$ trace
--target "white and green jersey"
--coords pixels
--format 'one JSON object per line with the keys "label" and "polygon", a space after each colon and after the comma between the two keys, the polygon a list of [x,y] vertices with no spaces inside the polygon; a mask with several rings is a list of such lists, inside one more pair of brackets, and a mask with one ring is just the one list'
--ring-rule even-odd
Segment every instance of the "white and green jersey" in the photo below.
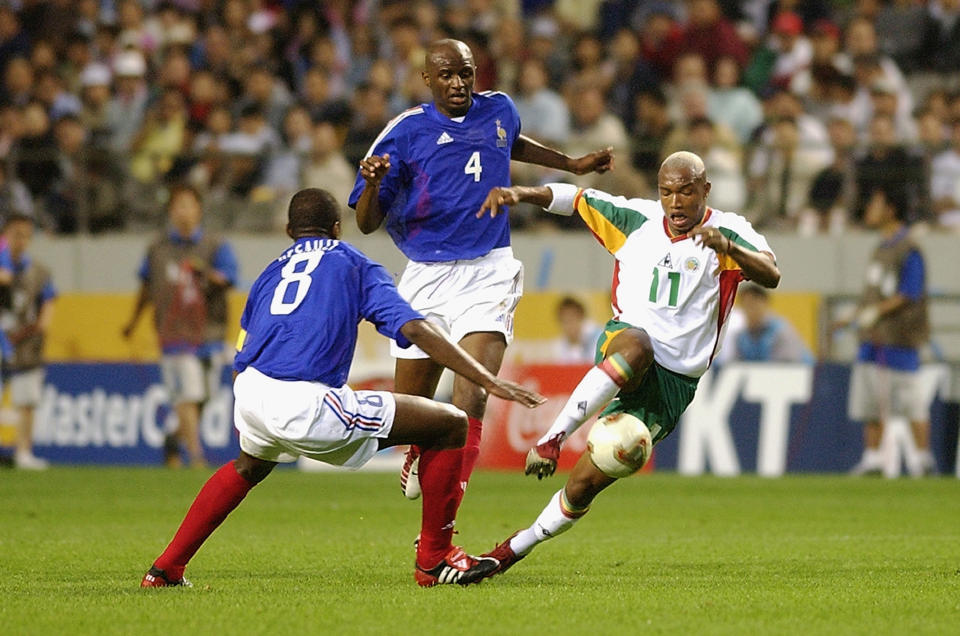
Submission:
{"label": "white and green jersey", "polygon": [[[739,265],[730,257],[698,244],[688,235],[671,236],[659,201],[618,197],[593,189],[577,190],[575,197],[557,195],[558,191],[573,194],[569,187],[551,184],[554,196],[551,212],[570,213],[569,205],[580,215],[598,240],[615,258],[611,296],[614,319],[645,329],[651,338],[656,362],[671,371],[691,377],[699,377],[707,370],[719,349],[727,317],[733,305],[738,283],[745,278]],[[716,227],[734,243],[753,251],[772,252],[766,240],[742,216],[708,208],[701,224],[705,227]],[[557,204],[568,209],[556,209]]]}

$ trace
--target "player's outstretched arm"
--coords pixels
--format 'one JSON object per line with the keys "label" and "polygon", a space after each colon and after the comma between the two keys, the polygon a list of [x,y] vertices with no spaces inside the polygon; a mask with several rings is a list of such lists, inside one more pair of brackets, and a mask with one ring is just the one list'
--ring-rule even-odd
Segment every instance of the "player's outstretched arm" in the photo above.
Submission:
{"label": "player's outstretched arm", "polygon": [[497,377],[492,374],[458,345],[450,341],[442,331],[424,319],[407,321],[400,330],[406,338],[426,352],[433,360],[472,381],[497,397],[517,402],[532,409],[545,401],[544,397],[517,384]]}
{"label": "player's outstretched arm", "polygon": [[553,193],[547,186],[512,186],[510,187],[494,187],[489,192],[476,216],[480,219],[488,210],[491,217],[495,217],[502,211],[500,207],[513,205],[519,202],[526,202],[535,204],[545,208],[549,206],[553,200]]}
{"label": "player's outstretched arm", "polygon": [[389,154],[380,155],[372,155],[362,160],[359,165],[361,175],[367,183],[357,202],[356,213],[357,223],[362,233],[368,234],[379,228],[385,218],[380,206],[379,199],[380,185],[382,180],[390,168]]}
{"label": "player's outstretched arm", "polygon": [[614,156],[612,147],[608,147],[577,158],[573,158],[561,152],[543,145],[536,141],[524,135],[519,135],[511,150],[511,159],[523,162],[566,171],[579,175],[595,172],[602,174],[614,168]]}
{"label": "player's outstretched arm", "polygon": [[758,252],[744,248],[731,240],[714,227],[697,227],[689,233],[700,244],[715,250],[719,254],[726,254],[739,264],[746,278],[767,288],[776,288],[780,281],[781,275],[773,256],[768,252]]}

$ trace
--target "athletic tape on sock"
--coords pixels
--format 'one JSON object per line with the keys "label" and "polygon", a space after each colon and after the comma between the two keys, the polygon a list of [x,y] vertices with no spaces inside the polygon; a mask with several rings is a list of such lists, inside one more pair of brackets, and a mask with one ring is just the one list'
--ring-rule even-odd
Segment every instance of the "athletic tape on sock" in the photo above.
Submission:
{"label": "athletic tape on sock", "polygon": [[634,372],[623,356],[619,353],[614,353],[603,361],[599,366],[618,386],[622,386],[633,377]]}

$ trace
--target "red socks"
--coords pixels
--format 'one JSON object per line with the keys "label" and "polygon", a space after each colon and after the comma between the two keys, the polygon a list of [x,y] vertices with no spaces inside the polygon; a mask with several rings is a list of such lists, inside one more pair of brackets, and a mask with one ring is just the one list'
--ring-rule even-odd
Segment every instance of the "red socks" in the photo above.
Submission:
{"label": "red socks", "polygon": [[463,451],[463,459],[461,469],[461,481],[464,482],[464,487],[469,480],[474,468],[479,455],[482,429],[482,421],[470,416],[467,436]]}
{"label": "red socks", "polygon": [[155,567],[162,569],[169,580],[180,579],[188,562],[204,542],[223,521],[231,511],[237,507],[253,486],[237,472],[233,460],[219,469],[205,484],[199,492],[171,542],[166,549],[154,563]]}
{"label": "red socks", "polygon": [[417,561],[425,570],[435,567],[445,556],[451,547],[455,519],[465,488],[479,455],[482,421],[469,417],[469,426],[465,446],[461,449],[435,450],[424,450],[420,458],[419,471],[423,502],[422,507],[422,523],[417,552]]}

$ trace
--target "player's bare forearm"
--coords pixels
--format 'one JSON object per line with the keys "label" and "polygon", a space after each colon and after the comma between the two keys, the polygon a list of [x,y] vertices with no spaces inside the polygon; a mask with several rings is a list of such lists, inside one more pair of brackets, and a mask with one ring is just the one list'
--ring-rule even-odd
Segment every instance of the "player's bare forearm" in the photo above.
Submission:
{"label": "player's bare forearm", "polygon": [[379,185],[375,186],[367,184],[357,202],[356,211],[356,217],[359,228],[363,234],[367,234],[371,233],[380,227],[383,221],[384,217],[379,204]]}
{"label": "player's bare forearm", "polygon": [[491,218],[497,216],[501,211],[501,206],[507,206],[522,202],[532,203],[545,208],[553,202],[553,192],[546,186],[512,186],[510,187],[496,187],[491,189],[476,216],[480,218],[489,210]]}
{"label": "player's bare forearm", "polygon": [[360,174],[366,182],[364,189],[357,202],[356,210],[357,222],[362,233],[368,234],[379,228],[385,218],[381,209],[379,197],[381,181],[389,171],[391,166],[389,153],[383,155],[371,155],[363,159],[359,165]]}
{"label": "player's bare forearm", "polygon": [[758,252],[744,248],[729,241],[728,248],[728,253],[740,266],[745,276],[750,280],[764,287],[775,288],[779,285],[781,275],[772,255],[766,252]]}
{"label": "player's bare forearm", "polygon": [[518,402],[530,408],[543,403],[545,398],[514,383],[497,378],[458,345],[448,339],[444,333],[431,323],[423,319],[407,321],[401,329],[404,336],[423,350],[435,361],[478,385],[493,395]]}
{"label": "player's bare forearm", "polygon": [[593,152],[578,158],[573,158],[557,150],[547,147],[528,137],[519,135],[511,150],[511,159],[518,161],[539,165],[550,168],[558,169],[580,175],[592,172],[603,173],[613,168],[613,151],[610,147]]}
{"label": "player's bare forearm", "polygon": [[123,329],[123,335],[126,339],[130,337],[143,311],[149,303],[149,295],[147,285],[142,282],[138,295],[136,303],[129,321]]}

